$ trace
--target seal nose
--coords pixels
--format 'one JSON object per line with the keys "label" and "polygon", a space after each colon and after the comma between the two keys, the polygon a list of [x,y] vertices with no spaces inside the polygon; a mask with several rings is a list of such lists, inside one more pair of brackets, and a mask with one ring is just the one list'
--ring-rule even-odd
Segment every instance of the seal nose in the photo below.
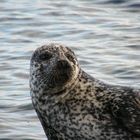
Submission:
{"label": "seal nose", "polygon": [[63,69],[61,68],[65,69],[69,69],[70,67],[70,63],[69,65],[68,61],[64,60],[59,60],[57,63],[57,68],[59,69]]}

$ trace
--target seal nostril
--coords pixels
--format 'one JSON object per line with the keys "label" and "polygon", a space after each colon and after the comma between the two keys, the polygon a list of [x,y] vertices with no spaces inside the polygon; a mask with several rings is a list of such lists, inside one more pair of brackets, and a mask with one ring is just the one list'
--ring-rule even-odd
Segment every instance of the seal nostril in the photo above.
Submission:
{"label": "seal nostril", "polygon": [[69,65],[68,61],[64,60],[59,60],[57,63],[57,68],[66,68],[66,69],[70,68],[70,63]]}

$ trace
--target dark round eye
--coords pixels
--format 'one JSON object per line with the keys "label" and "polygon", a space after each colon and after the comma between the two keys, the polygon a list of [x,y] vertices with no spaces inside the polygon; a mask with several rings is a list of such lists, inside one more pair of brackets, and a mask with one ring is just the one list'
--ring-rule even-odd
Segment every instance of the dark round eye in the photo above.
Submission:
{"label": "dark round eye", "polygon": [[45,61],[50,59],[52,56],[53,55],[48,52],[43,52],[45,53],[40,54],[39,58],[41,61]]}
{"label": "dark round eye", "polygon": [[66,52],[66,56],[70,61],[74,62],[74,58],[71,54],[67,53]]}

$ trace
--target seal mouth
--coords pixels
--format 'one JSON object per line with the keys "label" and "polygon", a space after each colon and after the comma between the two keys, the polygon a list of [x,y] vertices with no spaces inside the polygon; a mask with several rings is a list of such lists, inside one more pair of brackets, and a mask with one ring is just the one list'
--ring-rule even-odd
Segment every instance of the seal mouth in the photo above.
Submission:
{"label": "seal mouth", "polygon": [[54,77],[55,81],[54,81],[57,85],[61,85],[71,80],[71,78],[73,74],[72,68],[71,70],[62,70],[56,73],[55,73]]}
{"label": "seal mouth", "polygon": [[43,80],[46,86],[50,89],[60,88],[67,84],[70,80],[71,82],[71,79],[73,79],[74,72],[74,68],[71,67],[67,69],[68,68],[64,68],[62,67],[58,69],[57,67],[53,67],[53,69],[49,72],[51,73],[47,73],[45,68],[44,71],[44,72],[42,76],[42,79],[46,79],[44,80]]}

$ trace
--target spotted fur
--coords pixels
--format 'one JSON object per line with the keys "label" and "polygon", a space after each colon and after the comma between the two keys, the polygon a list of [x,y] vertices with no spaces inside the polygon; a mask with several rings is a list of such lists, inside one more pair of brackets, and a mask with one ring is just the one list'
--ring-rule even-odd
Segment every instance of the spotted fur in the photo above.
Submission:
{"label": "spotted fur", "polygon": [[47,137],[48,137],[48,140],[140,140],[140,90],[138,90],[126,87],[108,85],[92,77],[83,71],[79,66],[78,62],[74,53],[68,48],[59,44],[49,44],[41,47],[36,50],[33,54],[31,59],[30,72],[30,84],[31,94],[33,105],[35,109],[43,127]]}

